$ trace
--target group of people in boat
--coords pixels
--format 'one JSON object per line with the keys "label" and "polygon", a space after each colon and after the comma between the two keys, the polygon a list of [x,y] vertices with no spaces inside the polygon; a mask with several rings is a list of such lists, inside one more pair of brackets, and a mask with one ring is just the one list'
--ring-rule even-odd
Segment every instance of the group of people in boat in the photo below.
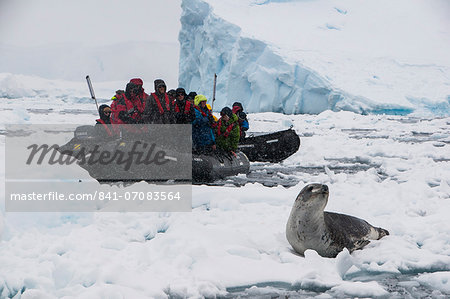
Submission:
{"label": "group of people in boat", "polygon": [[110,129],[109,124],[192,124],[192,134],[193,152],[210,153],[218,150],[233,153],[237,149],[239,140],[245,137],[245,133],[249,128],[249,124],[241,103],[235,102],[231,107],[225,107],[221,110],[219,119],[215,118],[205,96],[194,92],[187,94],[184,88],[173,89],[166,92],[167,88],[165,82],[161,79],[154,80],[154,92],[148,94],[144,91],[142,78],[132,78],[124,90],[117,90],[112,99],[111,105],[100,105],[99,110],[99,118],[97,124],[102,125],[108,134],[113,137],[114,131]]}

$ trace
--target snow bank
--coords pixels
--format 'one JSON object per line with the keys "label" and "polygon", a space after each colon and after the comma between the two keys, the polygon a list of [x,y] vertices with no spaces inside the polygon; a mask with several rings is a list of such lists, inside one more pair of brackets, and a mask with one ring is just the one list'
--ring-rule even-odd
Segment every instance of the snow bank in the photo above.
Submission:
{"label": "snow bank", "polygon": [[397,1],[395,5],[388,1],[373,1],[362,4],[352,0],[342,1],[272,1],[232,0],[228,1],[206,0],[182,0],[182,28],[179,35],[180,47],[180,68],[179,85],[212,97],[214,72],[218,74],[215,111],[238,100],[242,102],[249,112],[318,113],[329,109],[334,111],[345,110],[364,114],[369,113],[408,114],[412,112],[427,114],[448,115],[450,111],[450,63],[447,54],[450,50],[450,43],[444,33],[450,28],[443,15],[436,15],[445,3],[439,1],[426,7],[419,1]]}

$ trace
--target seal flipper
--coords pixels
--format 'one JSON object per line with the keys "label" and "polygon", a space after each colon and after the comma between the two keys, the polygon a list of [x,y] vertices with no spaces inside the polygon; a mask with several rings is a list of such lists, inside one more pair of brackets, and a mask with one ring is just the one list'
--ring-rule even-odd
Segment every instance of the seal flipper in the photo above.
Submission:
{"label": "seal flipper", "polygon": [[346,248],[348,249],[350,253],[356,250],[362,249],[362,248],[370,243],[370,241],[366,239],[367,240],[358,240],[354,242],[353,243],[353,248]]}

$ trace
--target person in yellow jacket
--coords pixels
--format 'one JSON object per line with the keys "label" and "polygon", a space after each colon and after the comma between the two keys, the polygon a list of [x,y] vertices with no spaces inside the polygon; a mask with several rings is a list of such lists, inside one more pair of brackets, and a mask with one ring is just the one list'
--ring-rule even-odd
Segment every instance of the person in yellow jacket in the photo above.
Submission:
{"label": "person in yellow jacket", "polygon": [[218,118],[212,114],[212,109],[211,105],[207,104],[206,103],[206,107],[210,110],[215,122],[219,121],[218,120]]}

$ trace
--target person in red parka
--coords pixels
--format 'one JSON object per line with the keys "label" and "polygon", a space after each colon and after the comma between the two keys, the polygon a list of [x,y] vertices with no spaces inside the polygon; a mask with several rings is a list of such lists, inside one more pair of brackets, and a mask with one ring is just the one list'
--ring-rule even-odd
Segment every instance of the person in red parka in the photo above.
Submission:
{"label": "person in red parka", "polygon": [[131,80],[127,85],[124,93],[116,92],[116,95],[113,97],[114,101],[111,106],[112,111],[111,120],[113,124],[135,124],[143,122],[143,115],[146,107],[148,94],[144,93],[143,84],[142,79],[136,78]]}

